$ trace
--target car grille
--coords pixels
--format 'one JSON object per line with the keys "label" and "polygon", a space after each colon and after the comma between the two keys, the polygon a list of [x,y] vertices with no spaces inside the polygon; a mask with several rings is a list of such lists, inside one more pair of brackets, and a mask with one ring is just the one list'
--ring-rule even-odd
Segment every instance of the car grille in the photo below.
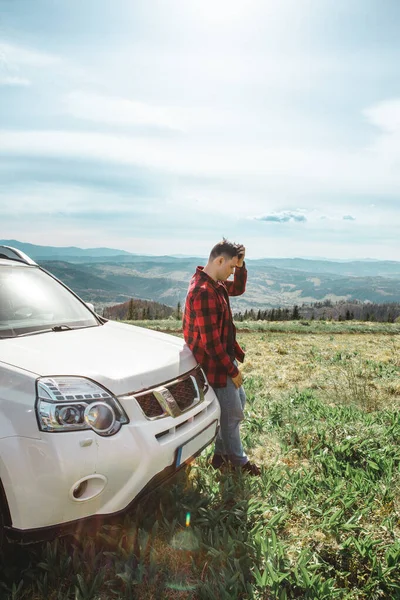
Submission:
{"label": "car grille", "polygon": [[163,415],[165,412],[152,392],[149,392],[141,396],[136,396],[136,399],[141,407],[145,415],[149,418],[154,418]]}
{"label": "car grille", "polygon": [[201,368],[198,366],[193,370],[175,380],[153,389],[144,391],[134,395],[142,410],[147,418],[152,419],[168,416],[175,417],[202,401],[208,388],[205,377]]}

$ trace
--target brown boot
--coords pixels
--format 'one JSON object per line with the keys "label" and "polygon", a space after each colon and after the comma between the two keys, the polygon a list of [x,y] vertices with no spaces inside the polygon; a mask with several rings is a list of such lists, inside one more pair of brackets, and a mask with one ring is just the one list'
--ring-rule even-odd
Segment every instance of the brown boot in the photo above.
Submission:
{"label": "brown boot", "polygon": [[248,473],[252,476],[259,476],[261,475],[261,471],[260,467],[255,464],[248,461],[248,462],[241,466],[241,470]]}
{"label": "brown boot", "polygon": [[214,454],[214,455],[211,462],[211,466],[215,469],[221,469],[223,466],[228,464],[228,459],[226,455],[216,454]]}

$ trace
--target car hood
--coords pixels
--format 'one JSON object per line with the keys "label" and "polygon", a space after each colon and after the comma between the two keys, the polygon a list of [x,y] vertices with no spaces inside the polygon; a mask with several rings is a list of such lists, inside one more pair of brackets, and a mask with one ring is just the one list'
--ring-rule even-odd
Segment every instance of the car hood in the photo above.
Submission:
{"label": "car hood", "polygon": [[108,321],[104,325],[82,329],[41,333],[27,337],[13,338],[0,341],[0,361],[40,376],[70,375],[87,377],[102,384],[115,395],[119,395],[139,391],[166,382],[192,369],[197,363],[184,341],[177,337],[135,326]]}

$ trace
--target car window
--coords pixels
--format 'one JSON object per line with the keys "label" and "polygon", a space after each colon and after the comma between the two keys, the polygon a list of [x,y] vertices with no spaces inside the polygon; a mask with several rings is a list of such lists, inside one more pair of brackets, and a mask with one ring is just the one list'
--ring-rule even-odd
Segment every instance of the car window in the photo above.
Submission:
{"label": "car window", "polygon": [[15,336],[63,325],[67,328],[86,327],[99,325],[98,321],[85,305],[56,280],[37,267],[4,265],[0,267],[0,337]]}

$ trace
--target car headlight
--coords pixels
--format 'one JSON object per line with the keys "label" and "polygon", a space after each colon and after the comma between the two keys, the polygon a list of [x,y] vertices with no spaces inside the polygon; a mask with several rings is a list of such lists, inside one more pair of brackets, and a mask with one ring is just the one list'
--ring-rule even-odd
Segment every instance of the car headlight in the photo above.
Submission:
{"label": "car headlight", "polygon": [[37,379],[37,390],[36,411],[39,427],[42,431],[51,432],[59,432],[85,430],[90,429],[103,436],[109,436],[114,434],[120,429],[122,425],[129,422],[128,417],[116,398],[106,389],[100,385],[88,379],[71,376],[67,377],[46,377]]}

